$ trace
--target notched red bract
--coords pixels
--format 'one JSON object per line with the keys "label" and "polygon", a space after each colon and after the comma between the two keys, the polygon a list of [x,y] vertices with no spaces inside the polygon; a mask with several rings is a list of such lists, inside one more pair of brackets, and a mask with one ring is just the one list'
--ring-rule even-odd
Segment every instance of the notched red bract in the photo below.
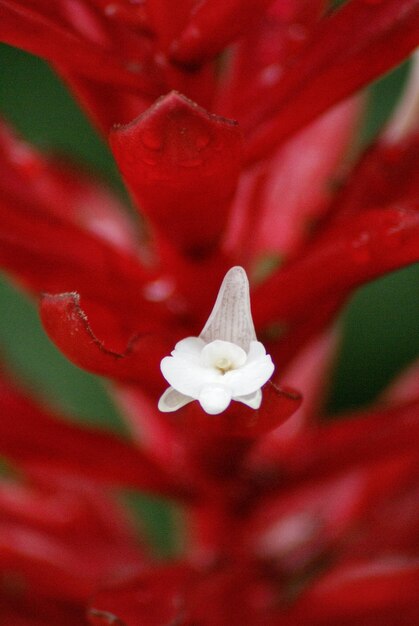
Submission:
{"label": "notched red bract", "polygon": [[40,311],[43,324],[46,331],[51,339],[63,353],[75,364],[89,371],[118,380],[126,382],[136,382],[149,390],[160,391],[163,385],[159,371],[159,366],[161,359],[166,353],[170,352],[169,345],[163,338],[152,335],[145,335],[131,338],[124,353],[114,351],[96,336],[90,326],[86,315],[80,306],[80,297],[76,292],[56,295],[45,294],[42,299]]}
{"label": "notched red bract", "polygon": [[224,229],[229,213],[229,205],[236,186],[241,163],[242,143],[241,133],[236,123],[209,113],[182,95],[173,92],[159,100],[145,113],[128,125],[114,129],[110,137],[111,145],[121,171],[136,200],[153,225],[157,234],[169,240],[186,254],[204,256],[214,249]]}

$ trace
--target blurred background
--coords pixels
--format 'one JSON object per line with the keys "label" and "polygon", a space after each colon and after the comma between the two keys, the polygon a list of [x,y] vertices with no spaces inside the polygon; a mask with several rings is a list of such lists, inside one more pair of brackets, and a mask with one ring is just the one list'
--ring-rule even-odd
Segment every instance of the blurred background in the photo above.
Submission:
{"label": "blurred background", "polygon": [[[342,340],[328,403],[329,411],[341,411],[368,404],[392,378],[395,374],[419,354],[419,266],[415,265],[370,284],[356,293],[341,316]],[[45,151],[63,153],[81,163],[90,171],[122,193],[122,187],[108,149],[95,132],[64,86],[43,61],[4,45],[0,45],[0,113],[13,124],[24,137]],[[4,274],[0,277],[0,354],[38,395],[46,397],[83,420],[117,429],[123,428],[102,381],[81,371],[66,361],[51,344],[41,329],[35,305],[11,285]],[[369,91],[369,110],[365,121],[364,141],[371,141],[391,112],[406,78],[409,64],[404,64],[375,84]]]}
{"label": "blurred background", "polygon": [[[415,265],[374,282],[356,292],[341,316],[342,338],[328,401],[328,412],[342,411],[369,404],[397,372],[419,355],[419,266]],[[107,146],[102,142],[63,85],[44,62],[25,53],[0,44],[0,114],[13,124],[22,136],[45,151],[62,153],[82,164],[93,174],[100,177],[120,193],[125,193]],[[6,275],[0,274],[0,356],[34,393],[58,408],[63,409],[82,421],[123,432],[123,427],[102,380],[73,367],[51,344],[41,328],[35,304],[10,283]],[[168,555],[179,549],[179,539],[173,531],[179,514],[173,507],[156,499],[125,493],[124,498],[136,514],[140,525],[146,532],[158,555]],[[408,72],[408,64],[404,64],[375,84],[369,91],[369,107],[364,126],[363,141],[370,142],[392,111]]]}

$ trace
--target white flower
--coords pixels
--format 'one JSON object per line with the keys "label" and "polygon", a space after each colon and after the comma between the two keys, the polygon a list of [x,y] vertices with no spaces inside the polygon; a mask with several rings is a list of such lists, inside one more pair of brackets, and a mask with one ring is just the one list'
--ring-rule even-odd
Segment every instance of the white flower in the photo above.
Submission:
{"label": "white flower", "polygon": [[245,270],[240,267],[233,267],[226,275],[221,286],[216,302],[207,322],[199,337],[187,337],[176,344],[171,356],[163,358],[161,362],[161,372],[171,386],[161,396],[158,406],[161,411],[168,412],[174,411],[194,400],[198,400],[204,410],[211,415],[219,414],[227,408],[233,399],[255,409],[259,408],[262,398],[261,388],[271,376],[274,370],[274,366],[262,343],[257,341],[250,309],[249,285]]}

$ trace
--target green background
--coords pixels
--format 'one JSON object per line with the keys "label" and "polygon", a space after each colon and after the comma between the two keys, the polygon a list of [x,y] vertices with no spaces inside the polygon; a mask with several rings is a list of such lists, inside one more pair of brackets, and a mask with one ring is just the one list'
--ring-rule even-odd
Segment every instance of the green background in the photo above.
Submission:
{"label": "green background", "polygon": [[[339,411],[368,404],[396,373],[419,354],[419,266],[416,265],[388,276],[357,291],[341,317],[343,336],[329,400],[330,411]],[[107,146],[101,141],[62,84],[43,61],[4,45],[0,45],[0,112],[29,140],[45,150],[63,152],[72,156],[117,189],[122,188]],[[0,279],[0,354],[37,394],[49,398],[56,406],[63,407],[79,419],[120,430],[122,426],[102,381],[79,370],[66,361],[49,342],[41,328],[34,304],[8,283],[6,276]],[[406,64],[375,84],[370,91],[370,106],[365,126],[364,138],[366,142],[374,136],[389,114],[396,101],[407,72]],[[157,543],[165,550],[170,516],[168,510],[147,499],[140,502],[139,506]]]}

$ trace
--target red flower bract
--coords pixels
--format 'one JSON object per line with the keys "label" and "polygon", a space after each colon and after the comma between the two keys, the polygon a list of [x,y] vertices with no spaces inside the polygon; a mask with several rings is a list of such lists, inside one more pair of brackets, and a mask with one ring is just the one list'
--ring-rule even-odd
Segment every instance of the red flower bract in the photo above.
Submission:
{"label": "red flower bract", "polygon": [[[0,262],[15,282],[40,299],[41,322],[52,341],[76,365],[106,378],[131,432],[126,438],[79,425],[32,399],[2,371],[0,386],[0,453],[13,470],[0,479],[0,621],[8,626],[82,625],[178,626],[411,626],[419,621],[419,545],[418,370],[415,364],[375,406],[333,422],[322,418],[322,402],[337,339],[332,322],[354,288],[419,259],[418,109],[419,79],[413,62],[410,81],[385,131],[363,151],[356,142],[366,99],[355,92],[408,57],[419,42],[419,2],[415,0],[350,0],[334,11],[322,0],[182,0],[174,4],[166,0],[56,0],[0,0],[0,39],[47,59],[69,86],[109,142],[123,178],[148,229],[145,237],[113,193],[71,164],[41,154],[0,123]],[[251,277],[253,311],[258,337],[265,343],[276,367],[273,379],[264,385],[262,405],[256,411],[238,402],[219,415],[208,415],[194,402],[173,413],[159,413],[156,402],[166,386],[158,365],[180,339],[200,333],[227,269],[243,264]],[[116,491],[121,486],[168,498],[183,508],[184,551],[171,561],[157,562],[144,541],[138,542]],[[265,272],[263,260],[275,258]]]}

